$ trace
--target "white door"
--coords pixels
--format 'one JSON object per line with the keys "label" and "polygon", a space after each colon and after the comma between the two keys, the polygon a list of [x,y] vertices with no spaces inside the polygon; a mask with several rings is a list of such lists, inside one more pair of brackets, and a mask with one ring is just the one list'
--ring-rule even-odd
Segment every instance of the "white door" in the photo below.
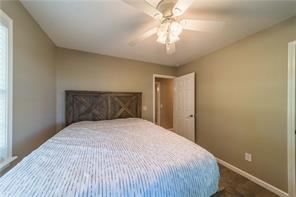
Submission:
{"label": "white door", "polygon": [[160,99],[160,82],[155,82],[155,113],[156,111],[155,116],[156,124],[160,126],[160,114],[161,116],[160,111],[161,106]]}
{"label": "white door", "polygon": [[178,134],[194,142],[195,142],[195,73],[191,73],[174,79],[174,122],[173,120],[174,127],[174,131]]}

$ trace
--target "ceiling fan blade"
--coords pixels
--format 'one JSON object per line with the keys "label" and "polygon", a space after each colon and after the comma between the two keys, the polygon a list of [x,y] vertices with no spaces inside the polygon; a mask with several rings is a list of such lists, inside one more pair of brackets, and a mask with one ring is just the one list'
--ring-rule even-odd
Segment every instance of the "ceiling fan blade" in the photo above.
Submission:
{"label": "ceiling fan blade", "polygon": [[184,14],[193,2],[195,0],[178,0],[173,9],[173,12],[174,16],[179,16],[183,14]]}
{"label": "ceiling fan blade", "polygon": [[166,45],[166,49],[167,55],[171,55],[175,53],[176,51],[175,43],[170,43],[172,44],[167,43]]}
{"label": "ceiling fan blade", "polygon": [[189,30],[195,31],[212,32],[218,31],[222,29],[225,24],[225,22],[218,21],[200,20],[184,19],[180,21],[180,23],[184,29]]}
{"label": "ceiling fan blade", "polygon": [[131,6],[140,10],[146,14],[154,18],[155,19],[161,19],[162,17],[162,13],[159,11],[149,3],[145,0],[122,0]]}
{"label": "ceiling fan blade", "polygon": [[130,42],[129,43],[130,46],[134,46],[140,42],[157,33],[158,28],[157,27],[153,27],[155,28],[150,29],[142,34],[142,35],[139,36],[134,40]]}

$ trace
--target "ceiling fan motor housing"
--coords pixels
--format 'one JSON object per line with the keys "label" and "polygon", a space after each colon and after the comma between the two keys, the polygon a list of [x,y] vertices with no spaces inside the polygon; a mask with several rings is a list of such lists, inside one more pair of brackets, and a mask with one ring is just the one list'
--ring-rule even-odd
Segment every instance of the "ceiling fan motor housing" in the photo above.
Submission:
{"label": "ceiling fan motor housing", "polygon": [[164,18],[171,17],[173,17],[173,11],[174,7],[177,2],[177,0],[161,0],[158,4],[156,8],[162,13]]}

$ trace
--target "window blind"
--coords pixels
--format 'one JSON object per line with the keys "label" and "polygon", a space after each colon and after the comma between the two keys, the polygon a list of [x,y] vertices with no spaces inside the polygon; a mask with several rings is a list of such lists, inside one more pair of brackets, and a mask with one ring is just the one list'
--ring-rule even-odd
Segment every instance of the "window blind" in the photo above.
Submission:
{"label": "window blind", "polygon": [[0,163],[1,163],[8,159],[9,155],[9,140],[8,115],[8,101],[9,95],[8,77],[9,77],[8,73],[9,59],[9,33],[8,25],[6,25],[4,20],[1,17],[0,30]]}

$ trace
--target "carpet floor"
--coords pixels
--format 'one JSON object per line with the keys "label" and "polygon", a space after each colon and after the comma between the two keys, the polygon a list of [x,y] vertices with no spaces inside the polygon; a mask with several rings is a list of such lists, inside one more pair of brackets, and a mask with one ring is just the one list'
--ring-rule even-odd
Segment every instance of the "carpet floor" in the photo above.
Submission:
{"label": "carpet floor", "polygon": [[220,192],[214,195],[213,197],[277,197],[277,195],[254,183],[240,175],[234,172],[223,166],[219,165],[221,178],[220,181],[219,187]]}

